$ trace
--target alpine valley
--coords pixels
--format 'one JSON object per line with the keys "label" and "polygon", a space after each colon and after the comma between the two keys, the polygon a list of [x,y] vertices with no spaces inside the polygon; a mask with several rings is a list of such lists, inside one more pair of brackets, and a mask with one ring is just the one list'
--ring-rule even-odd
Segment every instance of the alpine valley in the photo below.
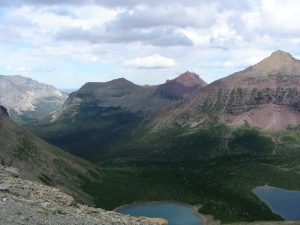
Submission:
{"label": "alpine valley", "polygon": [[[209,84],[204,81],[196,74],[188,71],[163,84],[152,86],[141,86],[122,78],[106,82],[88,82],[67,97],[52,87],[39,84],[37,89],[31,86],[37,82],[25,78],[8,76],[1,78],[0,85],[5,87],[4,94],[0,94],[1,113],[0,118],[0,148],[2,164],[8,164],[21,169],[21,175],[28,179],[59,187],[80,201],[110,210],[126,204],[159,201],[181,202],[196,206],[208,224],[262,221],[277,221],[276,224],[284,224],[283,218],[273,212],[269,207],[253,194],[252,189],[261,185],[267,185],[296,190],[300,189],[300,62],[288,53],[278,50],[257,64]],[[12,96],[20,101],[11,100],[6,96]],[[22,91],[18,91],[22,79]],[[15,121],[10,120],[8,113]],[[25,127],[21,128],[16,121]]]}

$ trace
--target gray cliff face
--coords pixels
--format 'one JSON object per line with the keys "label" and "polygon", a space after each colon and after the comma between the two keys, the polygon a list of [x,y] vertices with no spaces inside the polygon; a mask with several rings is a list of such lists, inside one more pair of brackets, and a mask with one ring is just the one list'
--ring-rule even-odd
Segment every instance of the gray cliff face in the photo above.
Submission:
{"label": "gray cliff face", "polygon": [[98,208],[94,208],[79,204],[73,197],[64,193],[58,189],[26,180],[20,179],[18,170],[10,167],[5,167],[0,165],[0,224],[27,224],[36,225],[40,224],[51,225],[118,225],[167,225],[166,221],[162,219],[153,219],[132,217],[117,213],[108,211]]}
{"label": "gray cliff face", "polygon": [[68,95],[62,93],[54,87],[46,84],[40,83],[29,78],[24,77],[20,76],[0,76],[0,104],[6,107],[11,117],[18,122],[24,125],[31,123],[40,119],[57,110],[62,106],[64,102]]}

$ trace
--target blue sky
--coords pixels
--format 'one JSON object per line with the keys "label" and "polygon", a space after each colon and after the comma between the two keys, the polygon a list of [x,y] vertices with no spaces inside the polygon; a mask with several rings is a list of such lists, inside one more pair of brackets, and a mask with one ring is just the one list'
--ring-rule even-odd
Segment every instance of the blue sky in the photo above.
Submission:
{"label": "blue sky", "polygon": [[13,75],[17,74],[27,76],[42,82],[51,84],[59,88],[77,88],[89,81],[106,81],[120,77],[124,77],[138,84],[155,84],[162,83],[167,79],[171,79],[188,70],[198,73],[205,81],[210,82],[256,63],[276,50],[281,49],[289,52],[298,58],[300,41],[300,27],[298,23],[300,19],[300,1],[294,0],[166,0],[157,1],[147,0],[37,0],[0,0],[0,74],[7,75]]}

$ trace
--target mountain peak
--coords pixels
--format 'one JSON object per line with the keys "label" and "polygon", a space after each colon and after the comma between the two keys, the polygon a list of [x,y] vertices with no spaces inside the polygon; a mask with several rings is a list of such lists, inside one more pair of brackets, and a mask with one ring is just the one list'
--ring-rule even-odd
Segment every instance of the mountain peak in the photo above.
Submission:
{"label": "mountain peak", "polygon": [[179,78],[183,77],[194,78],[199,78],[199,75],[195,73],[188,71],[184,72],[183,74],[179,75],[178,79]]}
{"label": "mountain peak", "polygon": [[106,84],[108,88],[109,87],[119,89],[125,89],[123,88],[128,89],[128,88],[130,89],[138,87],[140,85],[137,85],[130,81],[124,78],[118,78],[107,82]]}
{"label": "mountain peak", "polygon": [[290,53],[280,50],[276,50],[278,51],[274,51],[269,58],[275,60],[295,60],[295,59]]}
{"label": "mountain peak", "polygon": [[300,61],[296,59],[289,53],[285,52],[281,50],[276,50],[278,51],[273,52],[270,56],[264,59],[256,65],[252,66],[250,71],[254,72],[257,75],[279,74],[285,75],[298,74],[300,73]]}
{"label": "mountain peak", "polygon": [[201,79],[200,78],[198,74],[188,71],[186,71],[186,72],[180,75],[176,78],[174,80],[186,86],[193,86],[197,85],[201,86],[205,86],[207,83]]}
{"label": "mountain peak", "polygon": [[123,78],[120,78],[114,79],[108,82],[109,83],[124,84],[132,84],[134,83],[130,81],[122,77]]}
{"label": "mountain peak", "polygon": [[165,98],[173,100],[181,100],[189,97],[196,93],[197,90],[207,85],[207,83],[198,77],[200,76],[195,73],[193,73],[188,71],[171,80],[168,80],[157,88],[156,93],[162,97]]}

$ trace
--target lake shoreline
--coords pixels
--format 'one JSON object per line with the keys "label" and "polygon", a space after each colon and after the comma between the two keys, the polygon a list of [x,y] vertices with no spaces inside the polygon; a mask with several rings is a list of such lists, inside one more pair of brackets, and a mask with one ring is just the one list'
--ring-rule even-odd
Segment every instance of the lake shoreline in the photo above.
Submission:
{"label": "lake shoreline", "polygon": [[122,205],[112,210],[119,213],[120,213],[119,211],[123,209],[126,209],[134,207],[141,205],[148,204],[154,204],[152,205],[159,204],[172,204],[184,206],[188,208],[192,209],[194,215],[199,218],[200,222],[204,225],[217,224],[215,223],[219,221],[214,220],[213,216],[209,215],[206,215],[199,213],[199,208],[200,210],[202,206],[200,204],[198,205],[191,205],[186,203],[175,201],[154,201],[150,202],[138,202]]}
{"label": "lake shoreline", "polygon": [[275,214],[282,218],[283,220],[288,221],[300,221],[300,202],[299,204],[300,196],[300,191],[295,190],[291,189],[286,189],[272,186],[268,185],[262,185],[254,187],[251,191],[254,195],[262,202]]}

